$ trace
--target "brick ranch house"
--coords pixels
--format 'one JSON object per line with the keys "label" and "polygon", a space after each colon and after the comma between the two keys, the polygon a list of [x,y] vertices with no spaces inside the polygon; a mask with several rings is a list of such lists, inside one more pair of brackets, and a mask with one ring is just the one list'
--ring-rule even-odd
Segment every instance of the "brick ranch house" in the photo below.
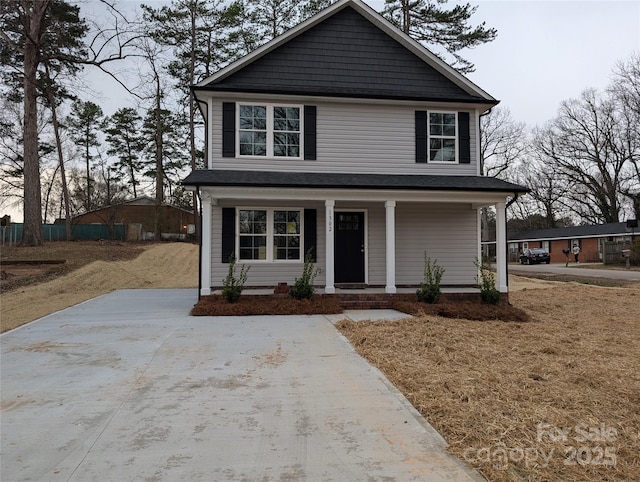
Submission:
{"label": "brick ranch house", "polygon": [[[75,216],[72,221],[73,225],[89,225],[94,224],[111,226],[120,225],[127,227],[127,240],[133,240],[152,239],[155,231],[156,209],[155,200],[147,196],[142,196],[136,198],[97,209]],[[159,217],[160,226],[163,239],[178,239],[186,235],[190,225],[193,226],[195,222],[195,216],[193,212],[168,204],[162,204],[160,208]]]}
{"label": "brick ranch house", "polygon": [[537,230],[510,235],[508,240],[510,257],[510,261],[514,262],[518,261],[518,253],[525,249],[542,248],[550,252],[552,263],[566,262],[563,250],[571,249],[576,243],[580,248],[580,261],[585,262],[602,262],[605,243],[615,241],[631,241],[633,230],[624,222],[592,225],[545,229]]}
{"label": "brick ranch house", "polygon": [[202,219],[200,274],[201,296],[221,288],[232,254],[240,265],[250,265],[246,288],[272,288],[282,281],[291,284],[302,272],[305,254],[310,250],[314,261],[322,270],[314,282],[329,294],[364,288],[385,294],[395,294],[399,288],[414,288],[422,282],[425,253],[446,269],[442,283],[451,294],[477,293],[475,261],[480,258],[480,210],[486,206],[495,206],[497,214],[497,288],[507,294],[506,203],[527,188],[480,174],[480,116],[500,102],[383,18],[360,0],[340,0],[297,26],[192,87],[206,125],[206,168],[193,171],[182,183],[200,196]]}

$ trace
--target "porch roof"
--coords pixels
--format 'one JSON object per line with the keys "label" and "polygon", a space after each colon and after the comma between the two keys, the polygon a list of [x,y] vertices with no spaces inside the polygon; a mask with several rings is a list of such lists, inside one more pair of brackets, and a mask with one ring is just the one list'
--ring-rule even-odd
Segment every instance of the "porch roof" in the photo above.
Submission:
{"label": "porch roof", "polygon": [[478,176],[407,175],[367,174],[333,173],[294,172],[259,171],[237,170],[207,170],[193,170],[181,183],[187,186],[243,187],[297,188],[328,189],[383,189],[429,191],[501,192],[514,193],[522,193],[529,192],[527,188],[492,177]]}

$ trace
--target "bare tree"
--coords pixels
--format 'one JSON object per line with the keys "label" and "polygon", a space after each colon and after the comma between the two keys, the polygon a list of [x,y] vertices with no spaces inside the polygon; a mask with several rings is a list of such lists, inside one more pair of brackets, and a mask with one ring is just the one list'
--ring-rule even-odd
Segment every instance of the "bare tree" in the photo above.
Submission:
{"label": "bare tree", "polygon": [[630,202],[636,219],[640,218],[640,53],[636,53],[626,60],[619,62],[614,70],[614,79],[609,91],[617,107],[618,117],[617,127],[620,133],[620,139],[611,146],[616,150],[620,156],[628,156],[622,177],[620,191]]}
{"label": "bare tree", "polygon": [[583,92],[580,98],[562,102],[557,117],[535,135],[534,146],[547,169],[556,170],[569,187],[566,196],[577,215],[583,220],[592,224],[618,222],[621,211],[620,192],[625,166],[629,158],[628,147],[621,135],[619,127],[620,116],[615,103],[610,98],[600,95],[594,88]]}
{"label": "bare tree", "polygon": [[52,126],[56,145],[56,149],[58,157],[58,169],[60,170],[61,180],[62,195],[65,213],[65,239],[70,241],[72,232],[70,203],[68,186],[62,146],[62,142],[60,132],[61,128],[57,115],[58,101],[54,82],[48,60],[44,62],[45,72],[45,82],[44,91],[47,103],[51,111],[52,119]]}
{"label": "bare tree", "polygon": [[527,142],[525,131],[527,125],[523,122],[516,122],[512,117],[509,109],[501,107],[495,107],[487,114],[481,117],[481,143],[480,147],[481,171],[483,175],[494,177],[506,177],[507,171],[515,165],[525,153],[527,148]]}
{"label": "bare tree", "polygon": [[516,171],[514,181],[527,187],[531,190],[515,204],[516,208],[521,214],[521,219],[537,215],[536,228],[554,228],[566,225],[566,219],[568,210],[565,200],[569,189],[565,179],[547,165],[544,158],[537,158],[532,155],[519,165]]}
{"label": "bare tree", "polygon": [[[509,110],[501,107],[495,107],[485,115],[481,116],[480,133],[480,168],[483,175],[508,179],[513,176],[512,172],[515,166],[524,154],[526,149],[525,123],[514,121]],[[491,208],[486,207],[481,210],[482,241],[491,241],[495,239],[495,233],[491,226],[492,215]]]}

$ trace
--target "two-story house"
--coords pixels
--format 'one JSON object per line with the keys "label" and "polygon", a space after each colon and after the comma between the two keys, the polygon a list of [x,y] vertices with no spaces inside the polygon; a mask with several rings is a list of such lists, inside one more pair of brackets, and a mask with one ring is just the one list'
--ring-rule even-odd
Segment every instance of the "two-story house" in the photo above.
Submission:
{"label": "two-story house", "polygon": [[507,292],[505,206],[508,199],[527,189],[493,178],[481,176],[479,165],[480,117],[499,102],[358,0],[342,0],[192,87],[206,123],[207,169],[193,171],[182,183],[200,194],[202,215],[201,294],[206,295],[222,285],[231,255],[251,266],[246,287],[273,287],[279,282],[293,282],[301,273],[306,251],[310,250],[321,272],[315,281],[331,294],[342,286],[375,287],[393,294],[400,287],[415,287],[423,280],[424,252],[446,269],[442,284],[464,292],[476,284],[476,261],[480,256],[480,208],[491,205],[497,208],[497,282],[500,292]]}

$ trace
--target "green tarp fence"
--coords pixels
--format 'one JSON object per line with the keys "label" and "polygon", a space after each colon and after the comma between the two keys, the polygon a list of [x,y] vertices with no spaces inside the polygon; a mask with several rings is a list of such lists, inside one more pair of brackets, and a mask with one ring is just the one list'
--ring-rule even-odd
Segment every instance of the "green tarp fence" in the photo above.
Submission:
{"label": "green tarp fence", "polygon": [[[126,240],[126,226],[122,224],[115,224],[111,226],[100,224],[93,224],[89,225],[76,225],[72,226],[72,236],[71,240],[98,240],[102,239],[107,240]],[[10,227],[0,227],[0,240],[4,245],[19,244],[22,238],[23,223],[11,223]],[[45,224],[43,227],[43,237],[45,241],[64,241],[66,229],[64,224]]]}

